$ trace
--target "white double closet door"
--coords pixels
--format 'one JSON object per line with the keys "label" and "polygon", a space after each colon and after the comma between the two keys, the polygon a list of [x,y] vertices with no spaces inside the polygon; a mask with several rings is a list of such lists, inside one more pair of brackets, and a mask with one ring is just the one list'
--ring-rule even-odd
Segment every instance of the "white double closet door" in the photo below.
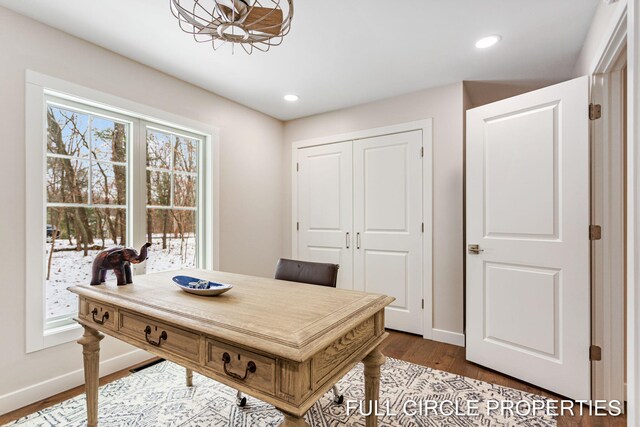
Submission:
{"label": "white double closet door", "polygon": [[386,309],[386,324],[387,328],[419,334],[423,334],[422,303],[423,296],[422,211],[422,130],[395,134],[298,149],[297,160],[297,225],[297,259],[340,264],[337,287],[384,294],[395,297],[395,301]]}

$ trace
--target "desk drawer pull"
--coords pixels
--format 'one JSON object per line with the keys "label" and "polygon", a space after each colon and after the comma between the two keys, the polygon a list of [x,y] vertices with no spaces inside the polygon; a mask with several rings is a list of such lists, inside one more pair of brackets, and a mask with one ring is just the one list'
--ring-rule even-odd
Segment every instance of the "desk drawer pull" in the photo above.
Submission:
{"label": "desk drawer pull", "polygon": [[223,369],[225,373],[235,379],[242,381],[246,379],[249,373],[255,373],[257,369],[256,365],[253,361],[249,361],[245,371],[244,376],[232,372],[227,369],[228,362],[229,364],[231,360],[231,356],[226,352],[222,355],[222,359],[224,363]]}
{"label": "desk drawer pull", "polygon": [[105,321],[109,319],[109,312],[105,312],[102,316],[102,319],[100,320],[96,318],[96,316],[98,313],[98,309],[96,308],[94,308],[91,313],[92,313],[92,317],[94,322],[98,324],[102,325],[106,322]]}
{"label": "desk drawer pull", "polygon": [[148,343],[154,346],[160,347],[162,340],[167,340],[168,336],[166,331],[162,331],[160,335],[159,340],[156,342],[152,340],[148,337],[151,332],[151,328],[148,324],[144,330],[145,334],[145,338]]}

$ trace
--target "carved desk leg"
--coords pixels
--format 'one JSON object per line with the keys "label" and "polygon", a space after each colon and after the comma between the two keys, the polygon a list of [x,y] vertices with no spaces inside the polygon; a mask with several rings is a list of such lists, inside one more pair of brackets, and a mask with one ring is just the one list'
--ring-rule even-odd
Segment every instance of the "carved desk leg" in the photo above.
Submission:
{"label": "carved desk leg", "polygon": [[192,387],[193,385],[193,372],[191,369],[187,368],[186,369],[186,386],[188,387]]}
{"label": "carved desk leg", "polygon": [[86,408],[87,410],[87,423],[88,427],[97,427],[98,423],[98,398],[99,376],[99,361],[100,341],[104,338],[103,334],[91,328],[84,326],[84,334],[77,342],[83,346],[84,373],[85,377]]}
{"label": "carved desk leg", "polygon": [[305,420],[303,417],[299,417],[283,412],[284,418],[283,422],[278,426],[281,427],[310,427],[310,426]]}
{"label": "carved desk leg", "polygon": [[377,427],[376,405],[379,397],[380,381],[380,366],[385,363],[386,358],[381,352],[378,346],[363,359],[364,366],[365,388],[365,404],[364,411],[370,413],[366,418],[366,427]]}

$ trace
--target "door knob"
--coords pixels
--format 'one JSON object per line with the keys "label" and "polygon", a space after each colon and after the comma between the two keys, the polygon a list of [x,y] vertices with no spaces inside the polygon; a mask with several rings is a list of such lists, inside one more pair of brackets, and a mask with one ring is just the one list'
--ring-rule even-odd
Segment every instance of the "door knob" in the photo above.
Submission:
{"label": "door knob", "polygon": [[479,248],[481,247],[477,244],[469,244],[468,247],[468,253],[471,254],[479,254],[485,250]]}

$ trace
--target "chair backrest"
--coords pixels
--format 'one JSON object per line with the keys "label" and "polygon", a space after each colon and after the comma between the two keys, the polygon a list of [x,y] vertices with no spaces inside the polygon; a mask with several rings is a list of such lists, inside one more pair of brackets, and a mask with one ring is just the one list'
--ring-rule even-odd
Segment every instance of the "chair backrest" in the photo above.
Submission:
{"label": "chair backrest", "polygon": [[337,276],[339,265],[327,263],[319,263],[285,259],[280,258],[277,264],[275,275],[275,279],[324,286],[335,288],[337,283]]}

